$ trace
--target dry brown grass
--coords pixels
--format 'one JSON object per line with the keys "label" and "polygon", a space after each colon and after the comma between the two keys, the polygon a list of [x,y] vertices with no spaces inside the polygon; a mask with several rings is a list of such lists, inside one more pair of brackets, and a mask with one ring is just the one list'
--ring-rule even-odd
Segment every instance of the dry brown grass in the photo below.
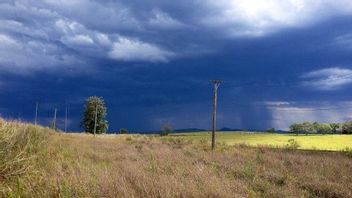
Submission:
{"label": "dry brown grass", "polygon": [[218,150],[214,152],[209,151],[207,145],[169,138],[162,140],[158,137],[137,135],[101,136],[94,137],[90,135],[78,134],[56,134],[51,136],[47,145],[33,163],[34,169],[21,177],[21,182],[16,181],[12,184],[8,181],[8,186],[12,186],[11,191],[7,191],[2,194],[8,196],[18,195],[32,197],[352,197],[352,159],[342,153],[330,152],[288,150],[264,148],[254,148],[243,146],[234,146],[218,145]]}
{"label": "dry brown grass", "polygon": [[36,159],[47,141],[48,137],[54,134],[51,130],[46,128],[35,126],[30,124],[26,124],[14,121],[12,122],[8,122],[0,119],[0,192],[13,192],[12,186],[6,184],[17,182],[19,187],[21,180],[22,176],[35,171],[36,169],[34,168]]}

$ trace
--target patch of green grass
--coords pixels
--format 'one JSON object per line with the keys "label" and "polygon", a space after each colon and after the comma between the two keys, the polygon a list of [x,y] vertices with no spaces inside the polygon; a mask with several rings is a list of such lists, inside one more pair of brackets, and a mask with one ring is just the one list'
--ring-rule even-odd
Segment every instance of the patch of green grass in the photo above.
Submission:
{"label": "patch of green grass", "polygon": [[[286,147],[289,141],[293,141],[299,145],[299,149],[326,150],[335,151],[339,151],[347,147],[352,147],[352,135],[312,135],[304,135],[282,134],[276,134],[244,132],[217,132],[216,137],[217,142],[223,142],[229,145],[244,144],[252,146],[260,146],[281,147]],[[196,133],[171,134],[170,137],[188,139],[194,141],[203,141],[206,139],[211,139],[211,132],[198,132]]]}

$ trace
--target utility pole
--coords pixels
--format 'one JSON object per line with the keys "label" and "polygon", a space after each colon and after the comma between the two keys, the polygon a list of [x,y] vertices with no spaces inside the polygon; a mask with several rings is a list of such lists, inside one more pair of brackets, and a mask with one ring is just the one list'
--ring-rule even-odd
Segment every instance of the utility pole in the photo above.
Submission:
{"label": "utility pole", "polygon": [[215,149],[216,141],[215,133],[216,131],[216,120],[217,102],[217,96],[218,88],[221,83],[223,83],[223,81],[219,80],[212,80],[210,81],[214,84],[213,97],[213,105],[212,122],[212,139],[211,146],[213,151]]}
{"label": "utility pole", "polygon": [[56,124],[57,112],[57,108],[55,108],[54,113],[53,124],[53,128],[56,132]]}
{"label": "utility pole", "polygon": [[38,110],[39,103],[40,102],[36,102],[36,106],[35,115],[35,119],[34,122],[36,126],[37,124]]}
{"label": "utility pole", "polygon": [[97,120],[97,105],[96,103],[95,110],[95,117],[94,130],[94,137],[96,134]]}
{"label": "utility pole", "polygon": [[66,103],[65,114],[65,121],[64,126],[65,124],[64,128],[65,134],[67,131],[67,121],[68,117],[67,119],[68,115],[68,107]]}

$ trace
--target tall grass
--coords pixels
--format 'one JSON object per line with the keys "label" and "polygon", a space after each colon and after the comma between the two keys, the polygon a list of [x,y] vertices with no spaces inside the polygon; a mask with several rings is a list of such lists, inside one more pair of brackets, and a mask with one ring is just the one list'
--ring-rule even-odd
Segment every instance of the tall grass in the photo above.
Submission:
{"label": "tall grass", "polygon": [[28,173],[32,170],[35,163],[35,159],[40,151],[44,149],[43,145],[47,142],[48,137],[54,133],[49,129],[29,124],[25,124],[18,122],[14,121],[10,122],[0,119],[0,191],[8,190],[12,190],[11,184],[13,183],[18,186],[20,181],[20,177]]}
{"label": "tall grass", "polygon": [[2,123],[1,129],[6,128],[2,134],[2,150],[10,151],[4,155],[6,163],[1,162],[1,167],[8,167],[4,173],[1,181],[6,188],[3,194],[8,197],[352,197],[352,190],[349,186],[352,182],[352,159],[341,152],[301,151],[293,149],[277,149],[261,147],[255,148],[244,145],[230,146],[221,143],[217,145],[217,150],[212,153],[208,141],[200,142],[177,138],[139,135],[103,135],[95,136],[84,134],[63,134],[53,133],[48,129],[15,123]]}

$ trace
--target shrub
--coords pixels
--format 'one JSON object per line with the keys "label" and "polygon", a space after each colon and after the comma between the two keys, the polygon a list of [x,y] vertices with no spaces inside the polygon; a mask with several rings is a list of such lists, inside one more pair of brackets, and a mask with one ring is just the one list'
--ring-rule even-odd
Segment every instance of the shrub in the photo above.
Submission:
{"label": "shrub", "polygon": [[119,131],[120,134],[128,134],[128,130],[125,128],[121,128]]}
{"label": "shrub", "polygon": [[128,136],[130,137],[126,137],[126,141],[129,142],[133,141],[132,140],[132,137]]}
{"label": "shrub", "polygon": [[347,155],[347,156],[352,158],[352,147],[347,147],[343,149],[342,152]]}
{"label": "shrub", "polygon": [[169,135],[173,130],[173,128],[171,124],[165,123],[167,124],[163,124],[161,127],[160,135],[163,136]]}
{"label": "shrub", "polygon": [[144,145],[138,144],[134,146],[136,147],[135,148],[140,151],[142,150],[143,146]]}
{"label": "shrub", "polygon": [[267,131],[266,132],[270,133],[274,133],[276,131],[275,128],[269,128],[265,130]]}
{"label": "shrub", "polygon": [[285,148],[290,149],[298,149],[300,146],[298,142],[294,139],[289,139],[287,144],[286,144]]}

